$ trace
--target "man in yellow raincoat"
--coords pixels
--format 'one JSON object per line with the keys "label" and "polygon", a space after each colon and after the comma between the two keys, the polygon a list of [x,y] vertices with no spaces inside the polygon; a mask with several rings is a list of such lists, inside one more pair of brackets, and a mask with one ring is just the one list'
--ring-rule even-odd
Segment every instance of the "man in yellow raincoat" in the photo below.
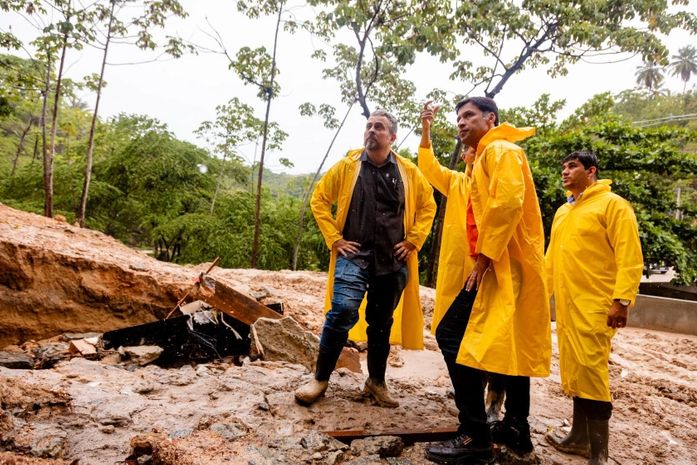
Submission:
{"label": "man in yellow raincoat", "polygon": [[[432,445],[427,450],[427,458],[438,463],[489,463],[493,462],[492,437],[518,453],[532,452],[528,420],[530,401],[530,376],[548,376],[551,356],[550,317],[545,285],[543,258],[544,239],[540,210],[530,169],[524,151],[514,143],[535,134],[532,128],[519,129],[507,124],[498,125],[498,109],[492,98],[474,97],[461,101],[456,107],[459,135],[464,144],[476,148],[472,170],[471,191],[462,216],[466,225],[468,253],[475,261],[463,287],[441,319],[436,329],[436,335],[453,383],[460,424],[457,438]],[[483,381],[485,371],[504,375],[507,399],[504,420],[490,430],[486,422]],[[431,144],[422,140],[422,147]]]}
{"label": "man in yellow raincoat", "polygon": [[612,410],[609,383],[608,363],[612,339],[617,329],[626,326],[629,306],[634,304],[642,273],[643,262],[637,222],[631,204],[610,190],[611,180],[598,180],[598,158],[590,152],[573,152],[562,161],[562,182],[568,193],[568,202],[558,209],[553,222],[550,242],[546,256],[547,275],[555,300],[561,381],[565,393],[573,397],[573,419],[571,432],[565,437],[555,432],[546,435],[547,440],[558,449],[570,453],[590,457],[589,465],[607,464],[608,453],[609,420]]}
{"label": "man in yellow raincoat", "polygon": [[[295,392],[295,399],[306,406],[324,394],[340,353],[349,336],[354,340],[368,342],[368,376],[363,393],[372,397],[380,406],[397,407],[398,403],[390,393],[385,382],[385,371],[391,343],[401,344],[404,348],[423,349],[423,317],[420,304],[417,250],[421,248],[430,230],[435,211],[432,188],[414,164],[393,152],[391,148],[397,133],[397,121],[391,114],[379,109],[369,117],[364,134],[365,148],[351,151],[325,174],[313,192],[311,208],[331,254],[327,290],[326,318],[322,333],[314,378]],[[332,204],[337,204],[336,215],[332,214]]]}

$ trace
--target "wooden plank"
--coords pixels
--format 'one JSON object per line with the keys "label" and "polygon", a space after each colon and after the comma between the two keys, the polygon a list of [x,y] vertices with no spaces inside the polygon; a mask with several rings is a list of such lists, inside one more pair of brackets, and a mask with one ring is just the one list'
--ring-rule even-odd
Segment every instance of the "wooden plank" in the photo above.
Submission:
{"label": "wooden plank", "polygon": [[457,427],[451,427],[449,428],[436,428],[424,429],[402,430],[379,432],[371,432],[364,430],[348,430],[326,431],[324,433],[342,442],[347,444],[356,439],[362,439],[367,437],[384,436],[396,436],[401,437],[405,444],[412,444],[416,442],[429,442],[442,441],[453,438],[457,435]]}
{"label": "wooden plank", "polygon": [[204,275],[201,280],[200,285],[197,285],[193,293],[196,298],[205,302],[214,308],[221,311],[243,323],[250,325],[254,323],[257,319],[262,317],[274,319],[279,319],[283,316],[244,294],[239,292],[214,278],[209,275]]}

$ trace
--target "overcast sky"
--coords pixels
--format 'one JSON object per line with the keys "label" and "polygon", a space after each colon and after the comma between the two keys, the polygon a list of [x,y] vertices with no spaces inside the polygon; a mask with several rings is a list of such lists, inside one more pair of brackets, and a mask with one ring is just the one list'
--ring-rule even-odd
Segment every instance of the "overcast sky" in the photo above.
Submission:
{"label": "overcast sky", "polygon": [[[256,95],[256,89],[244,85],[228,68],[228,61],[220,54],[199,54],[145,64],[107,67],[105,78],[108,84],[104,90],[99,115],[104,118],[123,112],[148,115],[164,122],[177,137],[203,145],[193,132],[203,121],[215,119],[215,107],[236,96],[256,108],[258,117],[263,120],[265,105]],[[324,129],[319,119],[299,116],[298,106],[304,102],[329,103],[337,107],[337,115],[343,115],[346,108],[339,100],[337,82],[321,78],[322,65],[309,57],[318,47],[327,50],[326,45],[300,31],[293,35],[281,31],[277,56],[280,75],[281,95],[272,102],[271,117],[290,135],[282,150],[268,155],[266,166],[275,172],[308,173],[316,170],[334,133]],[[543,70],[527,70],[513,77],[496,98],[500,108],[530,105],[545,91],[555,99],[566,99],[567,104],[561,115],[567,115],[593,95],[606,91],[616,92],[635,86],[635,70],[641,63],[639,56],[612,64],[576,63],[565,77],[550,79]],[[210,30],[207,21],[221,34],[231,55],[243,46],[272,48],[275,18],[247,19],[237,12],[233,0],[185,0],[181,2],[189,15],[188,19],[169,22],[166,33],[179,35],[193,42],[215,47],[205,32]],[[451,97],[469,91],[471,84],[449,81],[450,67],[423,55],[405,76],[416,84],[418,102],[433,88],[445,89]],[[325,165],[326,170],[350,149],[362,146],[362,128],[366,121],[355,106]],[[98,72],[101,57],[97,50],[68,51],[66,76],[80,80],[84,75]],[[138,62],[154,57],[133,47],[122,46],[111,49],[109,62],[114,63]],[[1,30],[10,28],[28,43],[32,31],[17,17],[3,13],[0,19]],[[666,39],[671,54],[677,53],[678,48],[695,42],[693,37],[679,31]],[[300,2],[291,0],[288,15],[304,18],[312,14],[311,8],[297,6]],[[666,86],[673,91],[680,91],[683,85],[677,78],[667,77]],[[252,144],[240,149],[249,162],[254,158],[255,148]],[[279,157],[289,158],[296,166],[289,171],[279,164]],[[417,138],[411,135],[403,145],[415,151],[418,144]],[[92,107],[95,96],[85,93],[84,100]],[[689,8],[697,11],[693,0]],[[398,134],[399,141],[406,134]]]}

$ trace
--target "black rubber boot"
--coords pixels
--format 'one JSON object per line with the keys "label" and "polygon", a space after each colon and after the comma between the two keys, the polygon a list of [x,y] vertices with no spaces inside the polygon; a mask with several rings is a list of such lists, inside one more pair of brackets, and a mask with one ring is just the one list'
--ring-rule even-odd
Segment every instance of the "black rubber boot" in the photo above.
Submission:
{"label": "black rubber boot", "polygon": [[590,446],[590,459],[587,463],[587,465],[606,465],[608,461],[609,425],[609,420],[605,419],[588,419],[588,431]]}
{"label": "black rubber boot", "polygon": [[534,448],[531,439],[529,425],[527,419],[504,417],[503,421],[497,421],[491,424],[491,431],[493,442],[498,444],[502,444],[506,446],[513,452],[519,455],[525,455],[531,453]]}
{"label": "black rubber boot", "polygon": [[579,455],[590,459],[590,446],[588,434],[588,422],[586,414],[583,409],[580,399],[574,397],[572,426],[571,431],[565,436],[560,431],[552,431],[547,433],[545,437],[550,444],[558,450],[565,453]]}
{"label": "black rubber boot", "polygon": [[320,347],[315,368],[315,379],[319,381],[325,381],[329,380],[331,374],[334,370],[342,349],[341,347],[333,350],[327,350]]}

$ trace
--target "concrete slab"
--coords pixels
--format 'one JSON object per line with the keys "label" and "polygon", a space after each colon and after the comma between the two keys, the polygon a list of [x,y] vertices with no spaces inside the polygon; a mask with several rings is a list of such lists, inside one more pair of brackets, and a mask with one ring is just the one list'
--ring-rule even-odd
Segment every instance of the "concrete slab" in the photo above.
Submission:
{"label": "concrete slab", "polygon": [[662,297],[642,295],[638,295],[636,301],[636,306],[630,310],[628,322],[628,326],[649,329],[666,331],[686,334],[697,335],[697,301],[692,301],[675,299]]}

